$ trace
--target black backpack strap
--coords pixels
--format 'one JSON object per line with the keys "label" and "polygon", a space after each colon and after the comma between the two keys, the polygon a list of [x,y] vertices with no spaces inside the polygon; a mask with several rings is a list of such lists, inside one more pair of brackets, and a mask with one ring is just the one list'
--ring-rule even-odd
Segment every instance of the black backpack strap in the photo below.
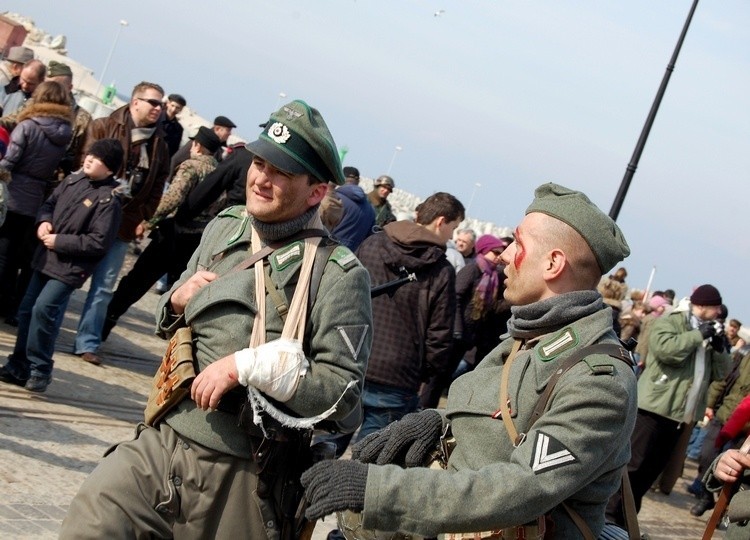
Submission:
{"label": "black backpack strap", "polygon": [[530,422],[526,430],[527,432],[536,421],[541,417],[545,410],[555,386],[561,377],[571,368],[586,357],[595,354],[604,354],[622,361],[630,368],[633,369],[634,363],[631,353],[622,345],[618,345],[613,343],[599,343],[579,349],[566,358],[562,363],[550,379],[544,391],[538,400],[531,416]]}

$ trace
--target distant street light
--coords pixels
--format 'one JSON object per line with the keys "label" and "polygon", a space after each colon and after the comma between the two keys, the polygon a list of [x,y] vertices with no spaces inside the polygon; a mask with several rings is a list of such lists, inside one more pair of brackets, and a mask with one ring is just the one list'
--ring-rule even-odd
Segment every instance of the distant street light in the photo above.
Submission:
{"label": "distant street light", "polygon": [[402,150],[402,146],[396,146],[389,166],[386,173],[388,175],[390,175],[391,170],[394,164],[397,154]]}
{"label": "distant street light", "polygon": [[465,212],[467,218],[469,217],[469,213],[474,199],[478,188],[481,188],[481,183],[476,182],[478,183],[475,183]]}
{"label": "distant street light", "polygon": [[285,99],[287,96],[287,94],[283,92],[278,93],[278,97],[276,105],[274,109],[274,111],[279,109],[277,108],[279,108],[281,104],[281,100]]}
{"label": "distant street light", "polygon": [[99,92],[105,75],[114,51],[116,47],[117,42],[121,32],[124,27],[128,26],[128,22],[125,20],[120,20],[118,29],[116,34],[111,48],[108,55],[101,73],[95,93],[94,92],[95,97],[99,98]]}

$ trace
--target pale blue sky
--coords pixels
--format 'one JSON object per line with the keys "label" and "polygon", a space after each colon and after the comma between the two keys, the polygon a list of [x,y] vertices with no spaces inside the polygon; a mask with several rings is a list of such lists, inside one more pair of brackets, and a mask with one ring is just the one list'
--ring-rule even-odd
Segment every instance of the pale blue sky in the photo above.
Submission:
{"label": "pale blue sky", "polygon": [[[24,13],[50,34],[66,34],[70,56],[99,73],[103,66],[122,18],[127,20],[105,78],[125,94],[141,79],[158,81],[169,92],[181,92],[196,111],[207,119],[222,113],[236,121],[240,135],[251,139],[279,101],[279,92],[305,100],[322,111],[339,145],[350,148],[345,163],[357,166],[366,177],[385,173],[400,145],[391,172],[398,186],[423,197],[438,189],[451,192],[468,204],[476,182],[482,183],[470,207],[472,217],[512,227],[520,220],[536,186],[550,180],[584,191],[608,213],[690,7],[691,0],[466,1],[448,0],[264,0],[149,2],[6,0],[2,9]],[[629,285],[644,288],[653,266],[657,266],[655,289],[674,288],[679,296],[689,295],[693,286],[708,282],[719,286],[732,315],[750,326],[750,299],[745,270],[750,268],[750,230],[747,217],[750,171],[750,4],[744,0],[701,1],[618,221],[634,252],[626,262]]]}

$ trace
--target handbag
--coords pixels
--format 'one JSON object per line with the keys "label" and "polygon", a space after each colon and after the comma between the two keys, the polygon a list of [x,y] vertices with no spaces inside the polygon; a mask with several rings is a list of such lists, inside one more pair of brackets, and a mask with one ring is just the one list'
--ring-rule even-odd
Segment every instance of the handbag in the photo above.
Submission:
{"label": "handbag", "polygon": [[150,426],[154,426],[189,393],[189,388],[196,375],[196,367],[193,355],[192,332],[188,326],[177,330],[170,340],[158,370],[155,375],[144,413],[145,423]]}

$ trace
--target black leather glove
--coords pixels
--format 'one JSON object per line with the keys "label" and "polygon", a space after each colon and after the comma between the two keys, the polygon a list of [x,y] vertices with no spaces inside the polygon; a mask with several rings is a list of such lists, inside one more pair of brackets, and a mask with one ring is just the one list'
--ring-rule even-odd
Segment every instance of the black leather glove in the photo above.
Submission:
{"label": "black leather glove", "polygon": [[352,448],[353,458],[366,463],[375,463],[379,465],[392,464],[408,467],[424,466],[426,460],[439,442],[443,429],[443,423],[441,415],[435,409],[429,409],[416,413],[411,413],[404,416],[401,420],[391,424],[383,430],[372,434],[355,444]]}
{"label": "black leather glove", "polygon": [[704,322],[699,325],[698,329],[704,339],[712,338],[716,334],[716,330],[714,322]]}
{"label": "black leather glove", "polygon": [[305,496],[309,504],[304,515],[310,520],[316,520],[337,511],[350,510],[360,513],[364,508],[365,492],[367,477],[368,465],[356,461],[346,460],[325,460],[314,465],[302,474],[301,479],[302,485],[305,489]]}
{"label": "black leather glove", "polygon": [[716,335],[711,338],[711,345],[713,349],[717,352],[721,353],[729,351],[731,348],[725,335],[721,334],[722,335]]}

